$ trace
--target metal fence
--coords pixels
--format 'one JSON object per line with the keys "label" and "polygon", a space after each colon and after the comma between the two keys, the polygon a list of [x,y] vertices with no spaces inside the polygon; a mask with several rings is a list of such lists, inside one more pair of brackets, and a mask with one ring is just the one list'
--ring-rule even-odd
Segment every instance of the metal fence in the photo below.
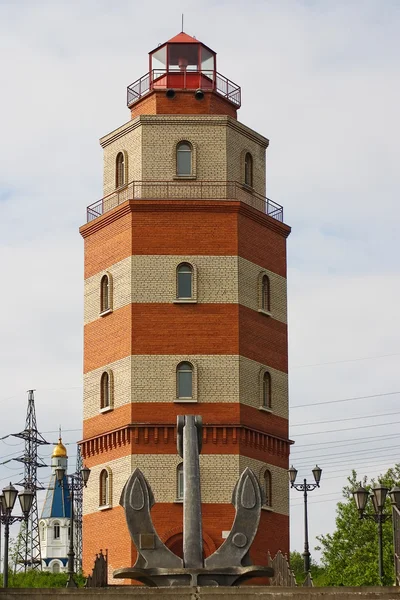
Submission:
{"label": "metal fence", "polygon": [[134,181],[106,196],[87,208],[87,222],[90,222],[128,200],[142,200],[167,199],[176,200],[183,199],[224,200],[238,200],[283,223],[283,207],[275,202],[244,185],[235,181],[188,181],[184,182],[178,181]]}
{"label": "metal fence", "polygon": [[220,73],[211,70],[193,71],[189,70],[185,71],[169,69],[168,71],[155,69],[147,73],[127,87],[127,105],[129,106],[151,91],[172,88],[172,89],[191,90],[201,89],[204,90],[213,90],[230,101],[240,108],[241,102],[241,88],[236,84]]}

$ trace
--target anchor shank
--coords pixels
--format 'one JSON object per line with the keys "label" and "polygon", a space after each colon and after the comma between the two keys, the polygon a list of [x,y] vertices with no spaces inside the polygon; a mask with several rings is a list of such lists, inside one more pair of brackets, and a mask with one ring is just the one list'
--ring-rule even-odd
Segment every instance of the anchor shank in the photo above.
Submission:
{"label": "anchor shank", "polygon": [[199,418],[192,415],[186,415],[183,430],[183,476],[184,480],[183,541],[183,552],[184,564],[186,568],[203,568],[202,530],[201,499],[200,482],[199,451],[199,437],[201,440],[201,422]]}

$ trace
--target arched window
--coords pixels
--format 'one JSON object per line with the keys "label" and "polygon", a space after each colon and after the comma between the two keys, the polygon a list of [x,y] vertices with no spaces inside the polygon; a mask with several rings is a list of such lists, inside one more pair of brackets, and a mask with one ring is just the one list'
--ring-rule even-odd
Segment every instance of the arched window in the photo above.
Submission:
{"label": "arched window", "polygon": [[271,377],[269,372],[265,372],[263,376],[262,387],[262,404],[263,408],[271,409]]}
{"label": "arched window", "polygon": [[264,275],[262,278],[261,300],[261,308],[265,311],[269,312],[270,310],[270,283],[269,279],[267,275]]}
{"label": "arched window", "polygon": [[53,574],[57,574],[60,573],[60,563],[58,562],[54,562],[52,566],[52,572]]}
{"label": "arched window", "polygon": [[251,187],[253,186],[253,161],[252,156],[250,153],[246,153],[245,158],[244,165],[245,169],[244,176],[244,180],[245,184]]}
{"label": "arched window", "polygon": [[261,483],[263,488],[264,494],[264,505],[267,506],[271,507],[272,505],[272,481],[271,472],[267,469],[266,469],[263,474]]}
{"label": "arched window", "polygon": [[177,398],[193,398],[193,366],[187,362],[183,362],[178,365],[177,370]]}
{"label": "arched window", "polygon": [[177,499],[179,500],[183,500],[184,489],[183,468],[183,463],[179,463],[177,467]]}
{"label": "arched window", "polygon": [[102,374],[100,382],[100,395],[101,399],[100,406],[101,409],[108,408],[111,406],[111,399],[110,380],[110,376],[107,371]]}
{"label": "arched window", "polygon": [[60,538],[60,524],[58,523],[54,523],[53,528],[54,538],[55,540],[59,540]]}
{"label": "arched window", "polygon": [[111,306],[111,289],[109,277],[106,273],[101,279],[100,288],[100,311],[103,312],[110,310]]}
{"label": "arched window", "polygon": [[125,185],[125,161],[124,152],[119,152],[116,158],[116,188],[118,188],[124,185]]}
{"label": "arched window", "polygon": [[188,176],[192,175],[192,147],[189,142],[183,141],[177,145],[176,155],[177,175],[180,176]]}
{"label": "arched window", "polygon": [[99,505],[102,506],[109,506],[110,502],[109,475],[107,469],[103,469],[100,474]]}
{"label": "arched window", "polygon": [[41,541],[45,541],[46,537],[46,530],[44,522],[40,523],[40,537]]}
{"label": "arched window", "polygon": [[181,263],[177,268],[177,299],[189,299],[193,297],[193,268],[190,264],[186,263]]}

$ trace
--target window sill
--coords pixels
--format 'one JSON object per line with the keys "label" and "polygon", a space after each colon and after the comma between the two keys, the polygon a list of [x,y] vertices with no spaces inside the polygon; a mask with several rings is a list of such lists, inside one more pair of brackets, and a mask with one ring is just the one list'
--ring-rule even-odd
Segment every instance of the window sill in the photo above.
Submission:
{"label": "window sill", "polygon": [[99,315],[101,317],[103,317],[113,312],[113,310],[111,309],[107,309],[107,310],[100,312]]}
{"label": "window sill", "polygon": [[175,175],[174,177],[173,175],[173,180],[196,180],[197,178],[197,176],[195,175]]}
{"label": "window sill", "polygon": [[264,309],[258,309],[258,311],[259,313],[264,315],[267,316],[272,316],[272,313],[271,312]]}
{"label": "window sill", "polygon": [[191,398],[176,398],[174,401],[174,403],[197,403],[197,399]]}
{"label": "window sill", "polygon": [[113,410],[113,406],[108,406],[100,409],[100,413],[105,413],[109,412]]}
{"label": "window sill", "polygon": [[273,410],[270,408],[262,406],[260,406],[259,405],[258,410],[269,413],[273,413]]}
{"label": "window sill", "polygon": [[176,499],[172,502],[179,504],[183,504],[183,499],[178,499],[178,498]]}
{"label": "window sill", "polygon": [[112,508],[112,506],[110,505],[102,505],[104,506],[99,506],[98,509],[100,511],[108,510]]}
{"label": "window sill", "polygon": [[274,510],[271,506],[263,505],[262,504],[261,509],[266,511],[269,512],[274,512]]}
{"label": "window sill", "polygon": [[187,304],[185,303],[192,304],[197,303],[197,299],[191,298],[177,298],[173,300],[173,303],[182,304]]}

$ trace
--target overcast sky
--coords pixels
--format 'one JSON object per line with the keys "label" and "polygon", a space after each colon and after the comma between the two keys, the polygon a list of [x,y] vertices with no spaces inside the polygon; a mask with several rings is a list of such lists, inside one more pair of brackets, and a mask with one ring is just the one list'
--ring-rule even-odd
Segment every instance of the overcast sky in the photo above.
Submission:
{"label": "overcast sky", "polygon": [[[85,207],[102,196],[102,156],[98,138],[129,120],[125,87],[148,70],[147,53],[180,31],[181,11],[185,12],[185,30],[218,52],[218,70],[243,88],[239,120],[270,139],[267,167],[267,195],[284,206],[285,221],[294,228],[288,241],[289,323],[291,438],[295,441],[291,459],[301,477],[309,477],[316,461],[324,469],[320,488],[309,497],[310,544],[313,549],[316,535],[334,530],[335,506],[352,467],[373,477],[399,460],[400,387],[399,376],[399,177],[398,158],[400,87],[398,75],[400,3],[389,0],[295,0],[150,2],[98,0],[0,0],[1,133],[0,154],[0,246],[1,268],[0,325],[0,437],[24,428],[27,389],[35,387],[38,423],[48,440],[54,443],[60,423],[72,457],[76,454],[74,444],[81,437],[83,272],[83,244],[77,228],[85,222]],[[292,549],[303,550],[302,497],[293,492],[291,516]],[[15,461],[0,467],[0,486],[20,478],[21,467]],[[22,448],[15,439],[0,442],[0,462]],[[339,403],[331,401],[371,396],[375,397]],[[48,480],[49,469],[43,469],[43,481]]]}

